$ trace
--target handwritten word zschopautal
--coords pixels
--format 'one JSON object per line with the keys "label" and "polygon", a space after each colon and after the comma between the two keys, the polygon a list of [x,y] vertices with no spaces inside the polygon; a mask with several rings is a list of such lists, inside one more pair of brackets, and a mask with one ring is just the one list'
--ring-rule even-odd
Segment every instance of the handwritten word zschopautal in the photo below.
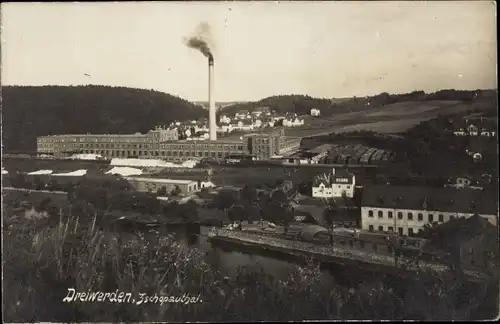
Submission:
{"label": "handwritten word zschopautal", "polygon": [[171,303],[190,304],[201,303],[200,295],[183,294],[182,296],[168,296],[156,294],[152,296],[142,293],[135,294],[127,293],[117,290],[114,292],[78,292],[73,288],[68,288],[68,294],[63,298],[63,302],[99,302],[122,303],[126,303],[139,305],[144,304],[158,304],[162,305],[165,303]]}

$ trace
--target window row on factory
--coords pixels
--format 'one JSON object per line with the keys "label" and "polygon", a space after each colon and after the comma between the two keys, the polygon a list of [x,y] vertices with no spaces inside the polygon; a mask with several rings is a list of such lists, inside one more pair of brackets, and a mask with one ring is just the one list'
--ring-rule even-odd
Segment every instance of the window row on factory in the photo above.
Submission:
{"label": "window row on factory", "polygon": [[[428,213],[427,216],[420,212],[419,213],[407,212],[398,211],[396,214],[398,220],[419,221],[423,221],[431,223],[436,222],[443,222],[447,221],[456,217],[456,216],[452,215],[442,214],[441,213],[436,215],[432,213]],[[385,216],[389,219],[393,219],[394,215],[393,211],[388,211],[385,213],[381,210],[377,210],[376,214],[378,218],[384,218]],[[368,210],[368,217],[371,218],[375,217],[375,213],[374,210]]]}
{"label": "window row on factory", "polygon": [[[421,228],[410,228],[412,227],[407,228],[407,232],[406,234],[403,227],[397,227],[398,234],[401,235],[408,234],[406,235],[412,236],[420,232],[424,230]],[[396,227],[392,226],[385,226],[379,225],[377,228],[378,232],[386,232],[393,233]],[[375,231],[375,229],[374,225],[369,225],[368,229],[371,233]]]}
{"label": "window row on factory", "polygon": [[[75,148],[84,149],[151,149],[178,149],[182,150],[187,149],[195,149],[195,144],[100,144],[84,143],[86,144],[72,145],[65,145],[43,144],[39,144],[38,146],[40,150],[49,149],[77,149]],[[209,149],[237,150],[242,151],[244,147],[241,145],[215,144],[216,145],[202,144],[197,145],[198,148]]]}
{"label": "window row on factory", "polygon": [[140,137],[122,138],[124,137],[116,138],[108,138],[110,137],[100,138],[95,137],[89,138],[70,138],[58,137],[50,138],[39,137],[38,140],[39,144],[46,143],[86,143],[90,142],[94,143],[103,142],[116,143],[114,142],[123,143],[145,142],[152,143],[154,138],[146,137]]}
{"label": "window row on factory", "polygon": [[103,156],[114,157],[206,157],[221,158],[226,156],[232,153],[241,153],[241,151],[175,151],[147,151],[125,150],[83,150],[78,153],[91,154],[98,154]]}
{"label": "window row on factory", "polygon": [[385,218],[392,219],[396,216],[398,220],[416,221],[423,222],[430,222],[428,223],[438,222],[442,223],[450,220],[456,218],[456,216],[449,213],[438,213],[440,214],[429,213],[425,214],[420,212],[419,213],[407,212],[398,211],[398,212],[389,211],[385,212],[381,210],[376,211],[370,210],[368,212],[368,217],[371,218],[377,217],[378,218]]}

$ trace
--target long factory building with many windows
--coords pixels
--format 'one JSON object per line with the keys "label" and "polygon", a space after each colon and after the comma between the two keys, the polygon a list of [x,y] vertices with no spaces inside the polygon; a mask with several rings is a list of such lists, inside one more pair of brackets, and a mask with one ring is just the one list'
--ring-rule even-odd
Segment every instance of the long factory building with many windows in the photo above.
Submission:
{"label": "long factory building with many windows", "polygon": [[274,155],[279,155],[295,151],[300,147],[301,138],[284,136],[284,128],[270,133],[248,134],[243,136],[241,140],[218,140],[214,141],[204,140],[178,140],[178,133],[176,129],[154,129],[145,134],[138,133],[129,135],[113,134],[52,135],[46,136],[37,137],[37,154],[58,157],[69,156],[75,154],[97,154],[107,159],[118,158],[139,158],[160,159],[172,162],[182,162],[188,160],[207,158],[222,158],[236,154],[250,154],[261,160],[268,160]]}

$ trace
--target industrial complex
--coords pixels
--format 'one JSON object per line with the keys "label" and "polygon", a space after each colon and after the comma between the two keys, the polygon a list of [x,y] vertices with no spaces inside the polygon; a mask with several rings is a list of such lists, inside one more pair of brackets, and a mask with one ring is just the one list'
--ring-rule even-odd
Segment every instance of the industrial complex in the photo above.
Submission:
{"label": "industrial complex", "polygon": [[144,134],[139,133],[127,135],[110,134],[62,135],[41,136],[37,138],[37,154],[61,157],[76,154],[97,154],[106,159],[119,158],[140,158],[161,159],[171,162],[181,162],[205,158],[219,159],[234,155],[251,155],[260,160],[265,160],[288,153],[296,151],[300,146],[301,138],[297,137],[285,137],[284,129],[278,129],[270,133],[258,133],[246,134],[238,140],[217,140],[216,110],[214,92],[214,61],[211,54],[208,58],[209,76],[209,140],[179,140],[179,133],[176,128],[170,129],[159,127]]}
{"label": "industrial complex", "polygon": [[266,160],[275,155],[280,155],[297,150],[300,146],[301,138],[283,136],[284,131],[280,130],[267,134],[254,133],[244,135],[241,140],[203,140],[198,141],[184,140],[177,140],[177,131],[160,129],[151,131],[145,134],[118,135],[114,134],[90,135],[62,135],[42,136],[37,138],[37,154],[42,155],[51,155],[57,157],[68,156],[72,154],[97,154],[107,159],[118,158],[140,158],[161,159],[172,162],[180,162],[205,158],[222,158],[236,154],[250,154],[261,160]]}

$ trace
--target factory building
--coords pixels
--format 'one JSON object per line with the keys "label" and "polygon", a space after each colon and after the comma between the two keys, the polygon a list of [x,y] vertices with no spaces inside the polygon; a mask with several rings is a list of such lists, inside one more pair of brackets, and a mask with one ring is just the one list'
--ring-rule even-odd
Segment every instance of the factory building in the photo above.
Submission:
{"label": "factory building", "polygon": [[498,227],[498,214],[496,202],[481,191],[468,188],[457,189],[453,188],[446,188],[382,186],[364,186],[363,193],[361,211],[362,230],[385,232],[395,232],[401,235],[413,235],[422,230],[426,224],[441,224],[456,218],[469,218],[475,215],[482,217],[493,225]]}
{"label": "factory building", "polygon": [[98,134],[58,135],[42,136],[37,138],[37,154],[46,154],[56,156],[62,156],[80,153],[95,154],[99,154],[104,157],[127,157],[144,155],[144,151],[154,154],[154,149],[158,147],[158,143],[178,140],[178,131],[175,129],[154,129],[145,134],[138,133],[134,134]]}
{"label": "factory building", "polygon": [[241,140],[218,140],[214,141],[204,140],[197,141],[179,140],[177,130],[154,129],[146,134],[118,135],[114,134],[92,135],[62,135],[42,136],[37,138],[37,154],[45,154],[60,157],[75,154],[97,154],[107,159],[120,158],[133,158],[160,159],[171,162],[180,162],[205,158],[222,158],[235,154],[252,154],[261,160],[266,160],[275,155],[297,149],[300,145],[300,138],[285,138],[283,130],[278,130],[270,134],[248,134]]}

